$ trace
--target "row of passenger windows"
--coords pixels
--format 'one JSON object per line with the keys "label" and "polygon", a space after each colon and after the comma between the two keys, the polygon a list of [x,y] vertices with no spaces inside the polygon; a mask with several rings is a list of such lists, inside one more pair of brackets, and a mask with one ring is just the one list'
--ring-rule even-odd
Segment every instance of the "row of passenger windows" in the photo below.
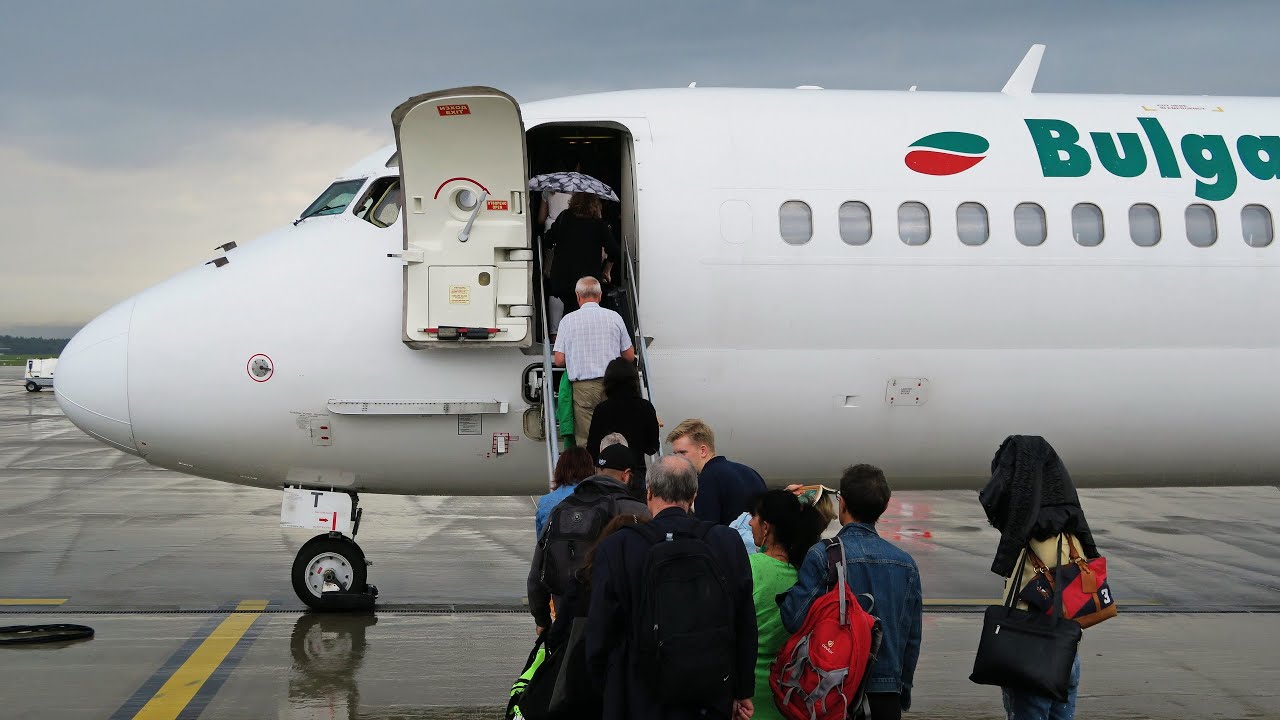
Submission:
{"label": "row of passenger windows", "polygon": [[[867,244],[873,235],[872,212],[866,203],[850,200],[839,207],[838,216],[839,235],[844,243],[855,246]],[[911,201],[900,204],[897,214],[898,237],[907,245],[923,245],[932,237],[931,211],[924,203]],[[792,245],[803,245],[811,240],[813,233],[813,216],[809,205],[802,201],[787,201],[781,205],[779,213],[780,232],[783,240]],[[977,202],[964,202],[956,208],[956,227],[958,238],[964,245],[981,246],[991,237],[987,207]],[[1015,238],[1024,246],[1038,246],[1045,242],[1048,232],[1045,211],[1039,204],[1027,202],[1016,205],[1013,216]],[[1102,210],[1092,203],[1080,203],[1071,208],[1072,237],[1082,246],[1098,246],[1107,235]],[[1160,213],[1152,204],[1141,203],[1130,206],[1128,213],[1128,231],[1131,239],[1137,246],[1150,247],[1159,243],[1162,237]],[[1204,204],[1191,204],[1184,210],[1187,240],[1196,247],[1214,246],[1218,238],[1217,216],[1213,208]],[[1251,247],[1266,247],[1273,242],[1274,230],[1271,213],[1264,205],[1250,204],[1241,208],[1242,239]]]}

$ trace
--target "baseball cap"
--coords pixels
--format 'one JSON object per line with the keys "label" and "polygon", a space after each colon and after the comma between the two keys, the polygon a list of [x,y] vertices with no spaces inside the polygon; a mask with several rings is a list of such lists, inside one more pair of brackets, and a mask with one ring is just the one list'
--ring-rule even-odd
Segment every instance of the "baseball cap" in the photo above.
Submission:
{"label": "baseball cap", "polygon": [[634,458],[629,448],[620,444],[616,444],[607,447],[600,451],[596,464],[600,469],[627,470],[633,468]]}

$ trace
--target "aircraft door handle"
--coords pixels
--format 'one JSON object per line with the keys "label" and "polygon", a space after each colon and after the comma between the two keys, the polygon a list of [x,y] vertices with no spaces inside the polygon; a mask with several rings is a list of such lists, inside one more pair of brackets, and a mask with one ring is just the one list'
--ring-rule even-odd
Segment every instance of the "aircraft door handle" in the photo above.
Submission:
{"label": "aircraft door handle", "polygon": [[421,263],[425,262],[425,256],[423,251],[419,250],[410,250],[400,253],[391,253],[387,254],[387,258],[393,258],[400,259],[410,264]]}

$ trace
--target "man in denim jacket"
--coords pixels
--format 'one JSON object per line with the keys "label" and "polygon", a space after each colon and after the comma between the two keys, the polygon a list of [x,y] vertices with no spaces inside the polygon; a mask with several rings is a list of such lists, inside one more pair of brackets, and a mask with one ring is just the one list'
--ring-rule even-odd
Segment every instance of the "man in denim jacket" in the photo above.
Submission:
{"label": "man in denim jacket", "polygon": [[[878,536],[874,525],[887,507],[891,494],[882,469],[861,463],[846,470],[840,482],[839,516],[843,526],[838,535],[844,548],[849,583],[855,594],[870,593],[875,599],[871,612],[882,622],[883,642],[877,660],[871,668],[867,688],[872,720],[898,719],[910,706],[913,677],[920,650],[922,629],[922,595],[918,567],[909,554]],[[782,622],[791,633],[800,628],[813,601],[832,587],[837,578],[829,577],[825,546],[820,542],[809,549],[800,570],[797,584],[780,599]]]}

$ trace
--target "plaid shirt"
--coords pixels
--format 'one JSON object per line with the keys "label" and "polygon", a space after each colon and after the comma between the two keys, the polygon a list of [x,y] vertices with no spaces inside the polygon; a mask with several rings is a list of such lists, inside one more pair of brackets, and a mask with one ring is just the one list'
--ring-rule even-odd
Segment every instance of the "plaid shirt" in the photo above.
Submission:
{"label": "plaid shirt", "polygon": [[621,316],[614,311],[602,308],[595,302],[582,303],[578,310],[567,314],[561,320],[553,351],[564,353],[566,367],[571,381],[588,380],[603,377],[607,365],[633,345]]}

